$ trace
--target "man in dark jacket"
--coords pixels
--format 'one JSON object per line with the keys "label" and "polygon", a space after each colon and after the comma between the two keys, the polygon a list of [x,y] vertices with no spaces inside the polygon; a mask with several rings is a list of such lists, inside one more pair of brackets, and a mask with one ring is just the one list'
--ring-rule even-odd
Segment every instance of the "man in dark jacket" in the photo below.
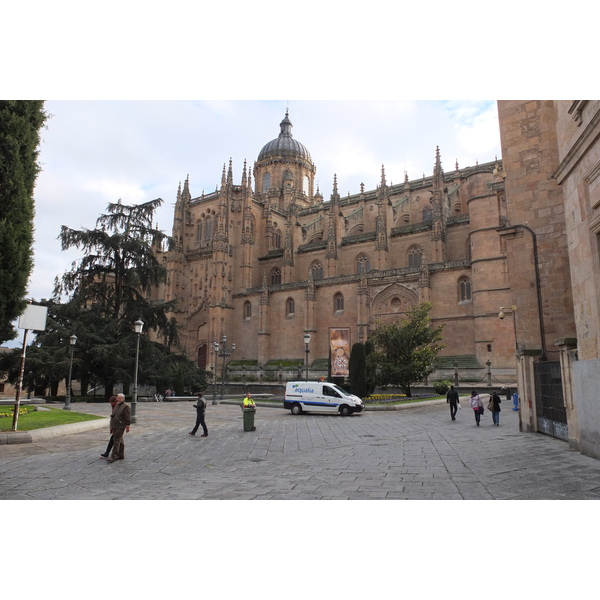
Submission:
{"label": "man in dark jacket", "polygon": [[450,405],[450,409],[451,415],[452,420],[456,420],[456,414],[459,402],[459,396],[457,391],[455,390],[453,385],[451,385],[450,389],[447,394],[447,401]]}
{"label": "man in dark jacket", "polygon": [[124,394],[121,393],[117,395],[117,402],[112,411],[110,421],[110,431],[113,437],[113,444],[112,453],[107,462],[112,463],[118,460],[124,459],[124,442],[123,437],[125,432],[129,432],[131,420],[131,411],[130,406],[126,403]]}
{"label": "man in dark jacket", "polygon": [[200,425],[202,426],[203,430],[203,434],[201,437],[208,437],[208,431],[205,422],[206,401],[201,393],[198,393],[197,405],[194,405],[197,411],[197,415],[196,422],[195,426],[191,432],[188,433],[194,437]]}

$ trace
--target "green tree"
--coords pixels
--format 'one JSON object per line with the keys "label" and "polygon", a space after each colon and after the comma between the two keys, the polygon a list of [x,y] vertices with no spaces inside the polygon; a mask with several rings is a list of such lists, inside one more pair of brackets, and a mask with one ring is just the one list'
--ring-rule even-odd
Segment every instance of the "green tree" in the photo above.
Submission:
{"label": "green tree", "polygon": [[429,314],[432,307],[430,303],[424,303],[409,310],[405,319],[386,325],[379,323],[368,338],[375,350],[368,355],[368,367],[375,375],[375,382],[380,387],[399,387],[407,396],[411,396],[411,385],[422,380],[435,370],[434,363],[438,353],[445,346],[435,343],[442,340],[443,325],[436,328],[432,327]]}
{"label": "green tree", "polygon": [[[132,364],[137,338],[132,325],[138,318],[144,322],[144,339],[151,330],[168,349],[177,343],[176,322],[167,315],[174,307],[173,303],[158,302],[151,299],[151,290],[166,280],[166,270],[157,259],[155,250],[172,242],[167,235],[153,227],[154,212],[162,203],[161,198],[139,205],[125,205],[120,201],[108,204],[106,213],[98,218],[95,230],[76,230],[63,226],[59,236],[63,250],[75,247],[85,254],[73,267],[55,282],[55,300],[64,294],[71,295],[67,317],[72,323],[71,330],[83,340],[78,350],[79,364],[105,386],[105,394],[111,396],[115,382],[131,383]],[[143,384],[143,374],[140,370],[138,382]]]}
{"label": "green tree", "polygon": [[0,100],[0,310],[0,343],[16,338],[16,331],[12,323],[24,310],[28,279],[33,265],[33,231],[34,203],[33,194],[37,175],[40,169],[38,162],[39,131],[47,119],[43,101]]}
{"label": "green tree", "polygon": [[366,353],[364,344],[358,342],[352,345],[349,363],[349,369],[350,389],[353,394],[361,398],[365,397],[367,394],[367,372]]}

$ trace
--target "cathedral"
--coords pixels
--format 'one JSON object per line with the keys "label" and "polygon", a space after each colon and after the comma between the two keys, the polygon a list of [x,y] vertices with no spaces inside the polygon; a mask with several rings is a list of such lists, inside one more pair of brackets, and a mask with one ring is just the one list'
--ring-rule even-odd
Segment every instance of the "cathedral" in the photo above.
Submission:
{"label": "cathedral", "polygon": [[433,174],[389,185],[382,165],[378,187],[340,197],[336,175],[327,200],[315,184],[317,168],[307,147],[293,137],[290,116],[286,111],[278,136],[264,145],[252,166],[245,162],[236,183],[232,162],[224,166],[216,192],[194,196],[189,176],[177,191],[172,234],[175,248],[160,255],[169,275],[160,295],[167,301],[177,300],[176,318],[184,351],[204,369],[217,369],[217,343],[236,349],[227,360],[262,366],[284,361],[339,366],[338,376],[343,376],[351,345],[365,341],[378,322],[387,323],[401,319],[412,305],[430,301],[433,326],[444,325],[444,345],[434,377],[449,377],[458,366],[464,379],[477,380],[490,368],[496,374],[514,377],[515,343],[513,318],[498,319],[500,309],[511,305],[505,248],[497,230],[505,225],[507,217],[500,161],[443,171],[440,148],[432,149]]}

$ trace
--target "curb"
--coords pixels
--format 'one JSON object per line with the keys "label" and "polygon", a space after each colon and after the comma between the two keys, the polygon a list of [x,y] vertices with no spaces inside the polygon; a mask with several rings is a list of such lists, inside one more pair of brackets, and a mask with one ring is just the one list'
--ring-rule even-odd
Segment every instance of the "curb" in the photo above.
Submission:
{"label": "curb", "polygon": [[4,432],[0,433],[0,445],[12,444],[31,443],[42,440],[99,429],[105,427],[109,427],[110,418],[102,418],[88,421],[38,429],[29,431]]}
{"label": "curb", "polygon": [[[446,404],[446,399],[435,399],[433,400],[422,400],[401,404],[387,405],[383,404],[379,405],[366,405],[363,412],[370,411],[394,411],[407,409],[423,405]],[[271,402],[267,403],[256,401],[255,404],[258,407],[283,408],[283,404]],[[241,405],[241,401],[229,401],[225,400],[219,404]]]}
{"label": "curb", "polygon": [[403,404],[387,405],[383,404],[379,405],[366,405],[364,411],[393,411],[402,410],[418,406],[427,405],[446,404],[446,399],[436,399],[434,400],[426,400],[410,402]]}

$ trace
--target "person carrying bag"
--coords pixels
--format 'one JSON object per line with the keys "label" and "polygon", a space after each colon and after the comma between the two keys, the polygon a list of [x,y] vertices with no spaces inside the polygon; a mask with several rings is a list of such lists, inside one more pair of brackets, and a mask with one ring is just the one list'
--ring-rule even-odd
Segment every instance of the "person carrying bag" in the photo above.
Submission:
{"label": "person carrying bag", "polygon": [[470,407],[474,410],[475,418],[477,426],[481,425],[480,424],[480,420],[481,416],[484,412],[483,404],[480,397],[475,390],[473,390],[470,399]]}

